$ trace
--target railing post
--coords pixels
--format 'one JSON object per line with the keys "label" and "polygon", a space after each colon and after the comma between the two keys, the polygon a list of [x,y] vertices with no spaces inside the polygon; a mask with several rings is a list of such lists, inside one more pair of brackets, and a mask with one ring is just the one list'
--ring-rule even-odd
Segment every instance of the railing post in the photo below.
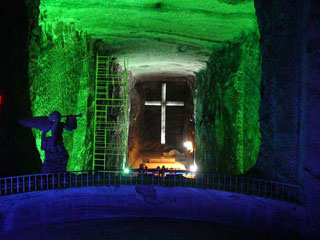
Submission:
{"label": "railing post", "polygon": [[79,175],[75,174],[75,187],[79,186],[78,185],[77,180],[78,182],[78,177],[77,176]]}
{"label": "railing post", "polygon": [[139,173],[135,179],[135,185],[137,186],[138,185],[139,177]]}
{"label": "railing post", "polygon": [[245,178],[247,179],[247,187],[246,192],[249,196],[249,178]]}
{"label": "railing post", "polygon": [[236,191],[234,192],[238,193],[238,176],[235,176],[235,182],[236,180],[235,187]]}
{"label": "railing post", "polygon": [[58,189],[60,189],[60,171],[58,174]]}
{"label": "railing post", "polygon": [[87,188],[89,185],[89,172],[87,172],[87,179],[86,177],[87,184]]}
{"label": "railing post", "polygon": [[[165,186],[165,179],[166,179],[165,175],[163,176],[163,178],[162,178],[162,186]],[[165,173],[164,173],[165,174]]]}
{"label": "railing post", "polygon": [[11,182],[11,187],[10,185],[11,193],[12,195],[13,191],[13,178],[10,178]]}
{"label": "railing post", "polygon": [[70,171],[69,173],[69,188],[73,187],[72,186],[72,176]]}
{"label": "railing post", "polygon": [[31,177],[29,174],[28,179],[28,189],[30,193],[31,191]]}
{"label": "railing post", "polygon": [[174,174],[174,188],[176,185],[176,174]]}
{"label": "railing post", "polygon": [[213,183],[212,184],[212,188],[214,191],[214,185],[215,179],[215,175],[213,173],[212,179]]}
{"label": "railing post", "polygon": [[210,188],[209,187],[209,176],[207,172],[206,179],[206,189]]}
{"label": "railing post", "polygon": [[5,179],[4,183],[5,195],[7,195],[7,179]]}
{"label": "railing post", "polygon": [[142,174],[141,177],[142,183],[139,184],[142,185],[144,184],[144,179],[143,181],[144,174]]}
{"label": "railing post", "polygon": [[265,185],[264,190],[264,197],[268,196],[267,195],[267,181],[264,181]]}
{"label": "railing post", "polygon": [[54,173],[52,173],[52,188],[54,189],[55,184],[54,183]]}
{"label": "railing post", "polygon": [[41,173],[40,178],[40,189],[43,190],[43,176]]}
{"label": "railing post", "polygon": [[133,185],[132,180],[133,175],[131,173],[130,175],[130,185]]}
{"label": "railing post", "polygon": [[37,191],[37,175],[35,175],[34,178],[35,191]]}
{"label": "railing post", "polygon": [[196,174],[195,179],[195,188],[197,188],[197,185],[198,179]]}
{"label": "railing post", "polygon": [[103,175],[103,186],[106,185],[106,176],[105,178],[106,172],[104,170]]}
{"label": "railing post", "polygon": [[20,188],[19,183],[19,177],[17,177],[17,192],[18,194],[20,189],[18,188]]}
{"label": "railing post", "polygon": [[81,182],[81,187],[83,187],[83,173],[82,171],[80,179],[81,178],[80,180]]}
{"label": "railing post", "polygon": [[204,174],[202,172],[201,177],[201,187],[199,188],[203,189],[204,187],[203,188],[204,182]]}
{"label": "railing post", "polygon": [[253,188],[253,192],[252,195],[255,195],[255,191],[254,193],[255,189],[255,179],[252,179]]}
{"label": "railing post", "polygon": [[25,177],[24,176],[22,177],[23,183],[23,194],[25,191]]}

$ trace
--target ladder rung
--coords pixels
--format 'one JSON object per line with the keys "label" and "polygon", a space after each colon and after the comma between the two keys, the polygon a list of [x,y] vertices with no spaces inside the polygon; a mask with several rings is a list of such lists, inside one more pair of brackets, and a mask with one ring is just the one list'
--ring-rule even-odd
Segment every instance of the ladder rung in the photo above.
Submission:
{"label": "ladder rung", "polygon": [[97,166],[98,167],[105,167],[105,165],[95,164],[94,163],[95,167]]}
{"label": "ladder rung", "polygon": [[103,98],[98,96],[104,95],[108,95],[106,94],[97,93],[96,95],[97,95],[96,99],[98,100],[111,101],[125,101],[128,99],[126,98],[111,98],[105,97]]}
{"label": "ladder rung", "polygon": [[[105,160],[105,158],[98,158],[96,156],[94,160],[97,162],[97,164],[101,163],[99,164],[104,164]],[[105,157],[105,156],[104,155],[104,157]],[[99,161],[100,162],[98,162],[98,161]]]}
{"label": "ladder rung", "polygon": [[108,144],[105,144],[105,146],[96,146],[95,150],[121,150],[125,147],[121,146],[108,146]]}

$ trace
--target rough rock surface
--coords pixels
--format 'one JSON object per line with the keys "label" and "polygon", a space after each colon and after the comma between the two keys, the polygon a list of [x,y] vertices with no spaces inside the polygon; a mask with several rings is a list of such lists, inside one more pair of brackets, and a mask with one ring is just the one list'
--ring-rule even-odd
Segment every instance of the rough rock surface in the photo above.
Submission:
{"label": "rough rock surface", "polygon": [[[33,116],[45,116],[56,110],[65,116],[72,114],[74,115],[82,113],[82,117],[78,119],[78,128],[74,131],[64,133],[64,140],[66,148],[70,156],[66,170],[74,171],[79,170],[88,169],[90,165],[92,148],[92,139],[93,117],[94,108],[93,103],[95,75],[94,41],[73,24],[68,24],[62,21],[47,23],[45,13],[41,12],[39,18],[39,24],[33,31],[30,47],[30,61],[29,66],[30,86],[30,93]],[[34,130],[38,149],[41,155],[42,160],[44,160],[44,151],[41,150],[41,131]],[[67,120],[63,117],[62,121]]]}
{"label": "rough rock surface", "polygon": [[68,0],[41,0],[41,9],[46,12],[49,22],[67,21],[75,24],[94,38],[104,40],[114,55],[125,55],[130,56],[129,70],[133,72],[134,76],[141,73],[160,72],[182,73],[192,75],[203,67],[213,49],[219,49],[231,42],[237,42],[241,37],[243,32],[247,33],[256,27],[256,19],[253,0],[229,0],[225,1],[211,0],[196,1],[192,0],[181,0],[177,1],[167,0],[148,0],[132,1],[124,0],[110,1],[92,0],[88,1]]}
{"label": "rough rock surface", "polygon": [[256,0],[255,3],[261,36],[262,69],[261,104],[260,113],[262,141],[257,167],[262,172],[269,178],[298,183],[304,187],[305,199],[309,217],[310,229],[310,237],[320,236],[320,163],[320,156],[319,152],[320,146],[320,110],[319,99],[320,83],[319,79],[320,71],[319,65],[320,59],[320,2],[315,0],[302,1],[298,0],[289,2],[277,0],[270,1]]}
{"label": "rough rock surface", "polygon": [[236,174],[243,173],[249,170],[256,162],[260,144],[259,118],[258,113],[260,98],[261,62],[259,48],[259,36],[258,32],[254,32],[244,36],[238,43],[234,43],[223,49],[212,54],[206,68],[197,74],[196,83],[196,141],[197,145],[196,149],[198,161],[202,169],[221,173]]}

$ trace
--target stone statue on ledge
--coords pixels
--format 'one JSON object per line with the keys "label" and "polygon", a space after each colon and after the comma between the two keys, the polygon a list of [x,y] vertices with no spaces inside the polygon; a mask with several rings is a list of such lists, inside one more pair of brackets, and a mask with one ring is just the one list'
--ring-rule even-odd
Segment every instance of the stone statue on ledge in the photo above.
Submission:
{"label": "stone statue on ledge", "polygon": [[75,130],[77,127],[77,121],[76,117],[81,117],[81,114],[77,115],[63,116],[67,118],[65,122],[61,122],[62,115],[57,111],[53,111],[48,117],[35,117],[19,120],[19,123],[24,126],[38,129],[43,131],[42,136],[41,149],[45,151],[45,160],[42,169],[42,173],[65,172],[69,156],[65,148],[63,141],[63,130],[65,129],[69,131]]}

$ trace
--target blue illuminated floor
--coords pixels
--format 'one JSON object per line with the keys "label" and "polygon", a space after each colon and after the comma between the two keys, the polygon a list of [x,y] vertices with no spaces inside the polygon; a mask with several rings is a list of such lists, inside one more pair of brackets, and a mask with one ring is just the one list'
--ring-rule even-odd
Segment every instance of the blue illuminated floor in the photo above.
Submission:
{"label": "blue illuminated floor", "polygon": [[56,239],[60,240],[69,239],[117,239],[136,239],[141,240],[148,239],[194,239],[198,240],[202,239],[215,240],[251,240],[278,239],[278,238],[255,232],[240,230],[222,225],[204,222],[184,220],[153,218],[114,218],[110,219],[97,219],[86,221],[77,222],[34,227],[33,229],[27,229],[16,231],[12,231],[3,235],[0,239],[22,239],[26,240],[31,239]]}

